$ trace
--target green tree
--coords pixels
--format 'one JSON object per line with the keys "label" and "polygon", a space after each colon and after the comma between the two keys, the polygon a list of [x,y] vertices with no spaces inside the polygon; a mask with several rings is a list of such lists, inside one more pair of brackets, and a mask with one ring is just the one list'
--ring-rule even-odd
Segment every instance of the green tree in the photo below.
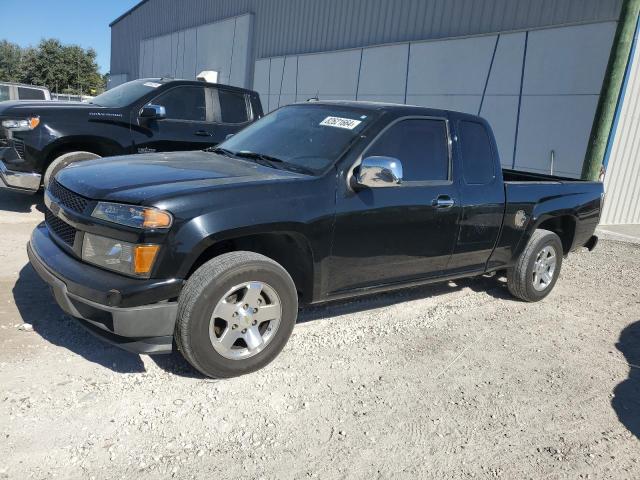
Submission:
{"label": "green tree", "polygon": [[[96,61],[96,51],[90,48],[86,50],[76,45],[63,45],[58,39],[43,39],[37,46],[23,49],[6,41],[0,42],[0,80],[18,81],[24,83],[47,86],[51,91],[57,92],[94,95],[103,91],[106,85],[103,76],[99,73]],[[2,69],[4,64],[11,65],[13,76],[9,76],[9,68]],[[16,55],[17,51],[18,63],[15,62]]]}
{"label": "green tree", "polygon": [[3,39],[0,43],[0,80],[15,82],[19,82],[21,75],[21,64],[22,50],[19,45],[14,44]]}

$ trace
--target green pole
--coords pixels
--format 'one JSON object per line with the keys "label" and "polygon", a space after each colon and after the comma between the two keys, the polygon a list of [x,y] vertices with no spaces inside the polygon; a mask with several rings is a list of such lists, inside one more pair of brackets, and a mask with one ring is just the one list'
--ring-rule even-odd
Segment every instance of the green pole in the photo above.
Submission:
{"label": "green pole", "polygon": [[612,126],[618,100],[622,86],[629,57],[640,10],[640,0],[623,0],[620,17],[613,43],[601,92],[592,128],[582,173],[582,179],[589,180],[598,180],[601,171],[609,137]]}

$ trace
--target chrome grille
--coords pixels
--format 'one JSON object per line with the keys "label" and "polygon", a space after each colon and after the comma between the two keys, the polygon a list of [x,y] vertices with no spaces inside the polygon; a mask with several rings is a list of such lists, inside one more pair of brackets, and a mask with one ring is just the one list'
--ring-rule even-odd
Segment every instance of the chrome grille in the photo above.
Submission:
{"label": "chrome grille", "polygon": [[62,205],[78,213],[83,213],[87,206],[89,201],[83,197],[69,190],[57,182],[58,180],[52,179],[48,188],[49,193],[55,197],[59,202]]}
{"label": "chrome grille", "polygon": [[70,246],[74,246],[75,236],[77,230],[54,215],[47,209],[45,211],[45,221],[49,231],[59,238],[61,240]]}

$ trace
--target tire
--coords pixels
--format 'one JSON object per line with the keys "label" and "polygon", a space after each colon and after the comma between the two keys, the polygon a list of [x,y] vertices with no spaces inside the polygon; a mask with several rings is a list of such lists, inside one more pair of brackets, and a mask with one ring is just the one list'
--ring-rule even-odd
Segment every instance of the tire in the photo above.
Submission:
{"label": "tire", "polygon": [[[229,378],[253,372],[269,364],[281,351],[289,339],[297,318],[298,308],[297,290],[291,277],[282,266],[265,256],[251,252],[241,251],[220,255],[201,266],[188,280],[179,298],[177,322],[174,336],[177,347],[189,363],[205,376],[216,378]],[[260,335],[263,343],[258,346],[259,341],[256,335]],[[278,310],[280,314],[279,321],[275,320]],[[259,284],[261,289],[255,301]],[[232,345],[234,336],[239,336]],[[263,320],[273,316],[273,320]],[[224,338],[231,339],[225,343]]]}
{"label": "tire", "polygon": [[[552,291],[558,279],[561,269],[563,257],[563,248],[562,243],[558,235],[548,230],[539,229],[534,232],[526,246],[514,265],[507,273],[507,285],[511,295],[528,302],[534,302],[542,300]],[[550,251],[555,257],[552,262]],[[550,267],[553,262],[553,268]]]}
{"label": "tire", "polygon": [[53,160],[46,170],[43,179],[43,185],[46,190],[52,178],[61,170],[65,168],[70,164],[76,162],[101,158],[100,156],[91,152],[81,151],[74,152],[69,152],[62,155]]}

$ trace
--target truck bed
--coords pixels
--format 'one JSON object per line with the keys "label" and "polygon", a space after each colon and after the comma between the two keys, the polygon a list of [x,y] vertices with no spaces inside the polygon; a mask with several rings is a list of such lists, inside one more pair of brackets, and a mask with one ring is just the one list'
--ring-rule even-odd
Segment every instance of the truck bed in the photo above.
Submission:
{"label": "truck bed", "polygon": [[521,171],[510,169],[506,169],[502,168],[503,178],[505,182],[559,182],[563,183],[568,182],[588,182],[590,181],[578,179],[558,176],[546,174]]}

